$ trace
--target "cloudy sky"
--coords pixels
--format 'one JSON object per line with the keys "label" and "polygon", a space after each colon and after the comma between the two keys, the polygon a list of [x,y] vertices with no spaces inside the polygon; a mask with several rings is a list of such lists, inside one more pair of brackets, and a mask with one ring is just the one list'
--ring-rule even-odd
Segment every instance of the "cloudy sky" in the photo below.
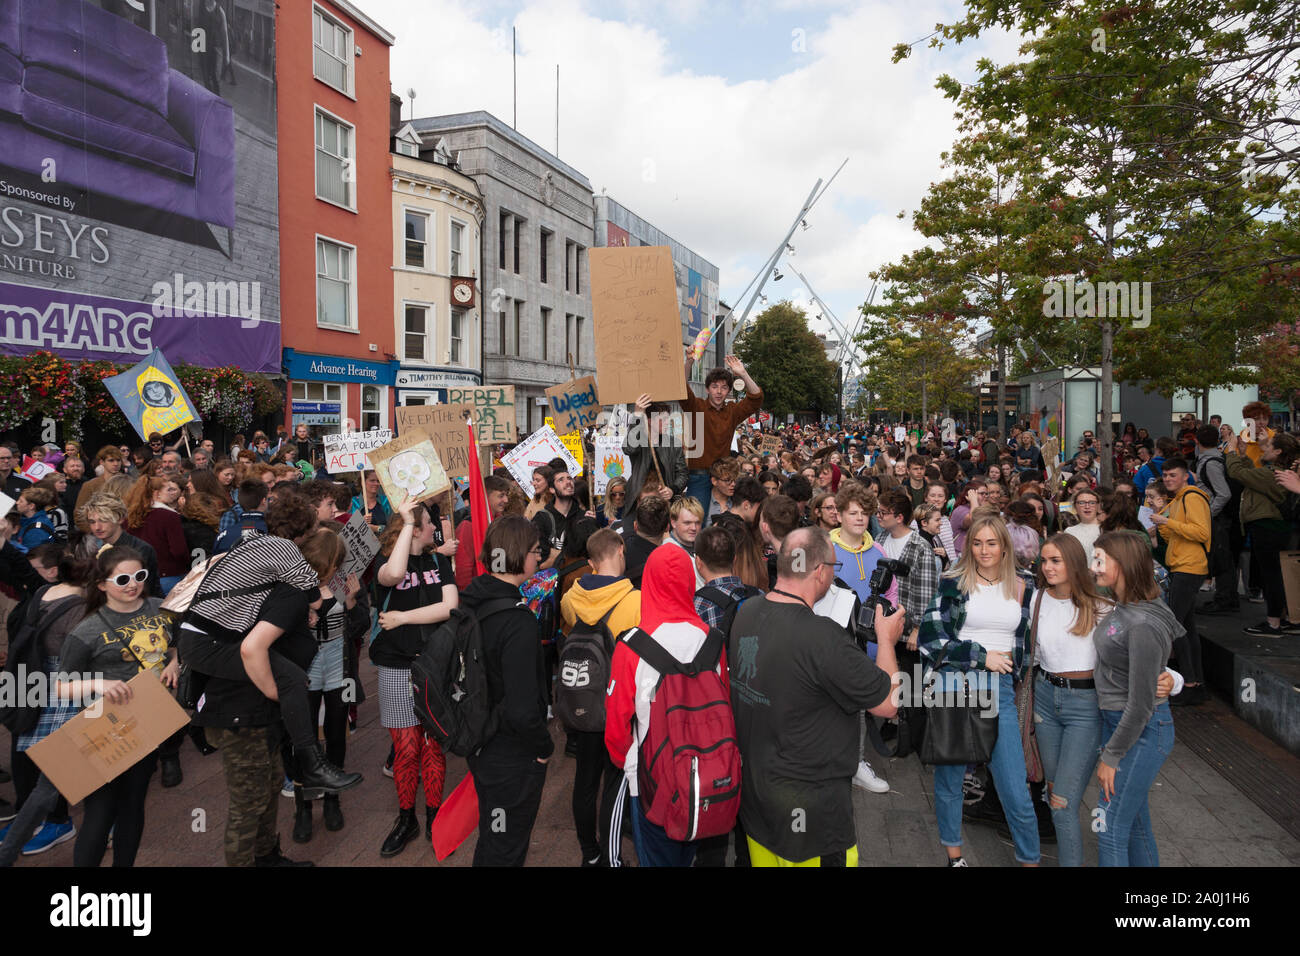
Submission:
{"label": "cloudy sky", "polygon": [[[846,157],[849,162],[792,241],[796,254],[789,259],[844,322],[851,324],[870,287],[868,272],[919,245],[909,220],[929,184],[942,176],[938,157],[954,137],[953,107],[934,88],[935,77],[945,71],[967,81],[981,55],[1003,62],[1014,54],[1015,40],[1002,36],[934,51],[922,44],[907,61],[891,64],[892,46],[928,36],[937,22],[952,22],[962,10],[959,0],[892,0],[888,2],[667,0],[488,2],[472,5],[446,0],[356,0],[363,9],[398,37],[389,69],[394,91],[417,90],[415,112],[422,116],[486,109],[508,124],[512,116],[511,27],[518,29],[518,130],[546,149],[556,149],[555,69],[561,70],[558,156],[587,175],[591,183],[720,267],[722,298],[732,305],[776,245],[818,177],[828,179]],[[784,280],[766,285],[768,299],[810,299],[784,262]]]}

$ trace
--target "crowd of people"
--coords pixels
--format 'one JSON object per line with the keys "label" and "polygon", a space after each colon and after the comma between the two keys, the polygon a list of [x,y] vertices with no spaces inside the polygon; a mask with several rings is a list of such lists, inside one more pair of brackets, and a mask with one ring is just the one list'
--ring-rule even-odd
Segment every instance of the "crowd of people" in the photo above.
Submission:
{"label": "crowd of people", "polygon": [[[317,800],[326,830],[344,829],[343,794],[362,781],[347,745],[371,676],[391,748],[381,766],[394,782],[398,818],[376,853],[390,858],[432,831],[444,796],[446,753],[412,701],[412,666],[438,627],[466,611],[478,621],[492,722],[485,742],[468,757],[481,811],[475,865],[523,865],[553,752],[552,721],[563,714],[565,753],[575,758],[572,817],[584,866],[622,866],[625,827],[640,865],[857,865],[852,790],[889,791],[868,756],[909,753],[937,715],[908,682],[926,672],[941,690],[976,686],[992,700],[997,741],[984,759],[935,761],[937,833],[950,866],[964,866],[962,821],[1000,825],[1023,865],[1039,864],[1042,841],[1055,841],[1061,866],[1083,865],[1080,807],[1091,782],[1099,791],[1101,865],[1158,864],[1146,797],[1174,742],[1172,706],[1196,706],[1207,698],[1195,615],[1234,612],[1243,600],[1266,604],[1255,636],[1300,634],[1287,615],[1279,558],[1295,528],[1300,443],[1272,427],[1266,404],[1246,406],[1247,434],[1187,416],[1170,436],[1126,425],[1114,444],[1113,481],[1101,484],[1100,441],[1085,431],[1071,457],[1021,423],[1003,433],[923,424],[785,427],[774,444],[743,423],[762,406],[763,393],[736,358],[706,376],[706,396],[677,403],[636,402],[625,449],[632,467],[600,496],[559,458],[536,470],[526,491],[502,467],[483,478],[487,528],[474,528],[469,500],[389,501],[372,471],[341,482],[321,470],[321,448],[304,425],[288,435],[182,445],[155,434],[143,447],[0,449],[0,487],[19,503],[0,526],[0,576],[11,600],[7,665],[45,673],[57,691],[46,705],[8,709],[15,802],[0,801],[2,865],[73,839],[76,865],[130,865],[145,838],[145,797],[158,766],[164,788],[180,784],[183,739],[221,755],[230,802],[224,844],[227,865],[299,865],[282,853],[276,820],[281,792],[295,796],[293,841],[310,842]],[[192,724],[89,798],[78,830],[66,802],[25,752],[77,713],[77,699],[130,700],[132,677],[153,670],[193,713]],[[664,753],[673,704],[696,695],[712,736],[678,791]],[[348,554],[338,528],[356,513],[379,535],[380,551],[366,572],[340,577]],[[569,654],[581,644],[606,693],[576,709]],[[57,469],[32,485],[15,471],[25,453]],[[668,805],[687,792],[697,803],[685,830]],[[680,413],[685,429],[664,428],[665,413]],[[746,395],[728,401],[735,378]]]}

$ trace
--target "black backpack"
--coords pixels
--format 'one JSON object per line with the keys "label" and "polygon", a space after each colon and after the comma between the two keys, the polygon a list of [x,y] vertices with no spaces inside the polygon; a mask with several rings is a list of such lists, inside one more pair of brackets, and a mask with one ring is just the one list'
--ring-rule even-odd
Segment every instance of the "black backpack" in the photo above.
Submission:
{"label": "black backpack", "polygon": [[53,585],[46,585],[32,595],[23,608],[22,620],[10,643],[8,656],[2,671],[16,690],[11,699],[0,704],[0,723],[15,737],[33,730],[38,722],[43,708],[39,706],[26,706],[26,690],[32,675],[45,675],[41,646],[43,634],[54,622],[73,609],[83,607],[78,602],[71,602],[57,613],[41,613],[41,597]]}
{"label": "black backpack", "polygon": [[567,728],[578,732],[603,732],[605,728],[605,695],[610,676],[610,666],[614,645],[613,636],[608,627],[608,621],[621,599],[594,624],[588,624],[579,618],[563,643],[558,662],[560,675],[555,690],[554,711]]}
{"label": "black backpack", "polygon": [[503,598],[485,603],[476,613],[462,608],[453,609],[449,618],[426,636],[422,651],[411,661],[410,678],[415,714],[442,748],[460,756],[472,756],[493,736],[497,728],[498,716],[491,705],[482,640],[481,623],[492,615],[516,608],[528,609],[522,600]]}
{"label": "black backpack", "polygon": [[763,593],[760,589],[744,584],[731,595],[716,586],[705,585],[696,592],[696,596],[702,598],[722,610],[722,616],[716,628],[729,637],[732,624],[740,605],[749,598]]}

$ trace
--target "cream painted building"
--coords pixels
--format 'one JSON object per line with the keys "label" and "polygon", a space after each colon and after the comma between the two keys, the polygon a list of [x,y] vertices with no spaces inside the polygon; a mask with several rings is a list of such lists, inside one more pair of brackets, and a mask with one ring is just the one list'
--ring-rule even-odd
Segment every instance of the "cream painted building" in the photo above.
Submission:
{"label": "cream painted building", "polygon": [[447,386],[482,384],[482,295],[481,234],[485,213],[476,181],[454,169],[455,156],[434,137],[422,137],[408,124],[395,131],[390,155],[392,184],[394,319],[396,329],[397,405],[435,404],[444,401]]}

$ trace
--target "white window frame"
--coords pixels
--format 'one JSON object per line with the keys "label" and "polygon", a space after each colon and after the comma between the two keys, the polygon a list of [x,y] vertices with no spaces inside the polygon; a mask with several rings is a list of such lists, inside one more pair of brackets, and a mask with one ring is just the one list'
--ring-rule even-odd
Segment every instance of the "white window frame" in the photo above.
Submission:
{"label": "white window frame", "polygon": [[[457,367],[468,367],[469,363],[467,352],[469,339],[466,333],[466,328],[470,314],[467,309],[451,307],[449,311],[447,365]],[[460,355],[459,359],[453,357],[452,343],[458,340],[460,344]],[[461,334],[458,339],[454,334],[457,316],[461,324]]]}
{"label": "white window frame", "polygon": [[[418,300],[403,300],[401,304],[401,324],[400,331],[403,362],[430,365],[436,365],[438,348],[436,332],[436,309],[435,304]],[[426,310],[425,353],[425,357],[412,357],[406,350],[406,312],[407,308],[420,308]]]}
{"label": "white window frame", "polygon": [[[427,208],[411,206],[403,204],[402,209],[403,213],[401,227],[399,268],[410,271],[416,271],[424,273],[436,273],[436,245],[435,241],[436,221],[436,212]],[[407,215],[417,215],[425,218],[425,263],[422,267],[408,264],[406,258],[406,244],[405,225]]]}
{"label": "white window frame", "polygon": [[[355,213],[357,209],[356,205],[357,193],[356,185],[358,181],[356,153],[357,138],[355,126],[318,104],[313,104],[313,162],[314,192],[316,199]],[[322,151],[344,164],[344,182],[351,203],[344,204],[320,194],[316,155]],[[318,115],[322,116],[342,127],[346,128],[351,134],[349,142],[351,156],[343,157],[329,151],[316,143],[316,124]],[[346,178],[350,160],[351,178]]]}
{"label": "white window frame", "polygon": [[[315,236],[314,253],[314,263],[316,271],[316,323],[318,328],[355,334],[360,334],[357,301],[357,246],[317,232]],[[319,271],[319,244],[323,241],[349,250],[352,269],[352,274],[348,281],[349,289],[348,303],[349,313],[354,325],[348,326],[320,322],[320,281],[322,277]]]}
{"label": "white window frame", "polygon": [[396,150],[399,155],[419,159],[419,147],[415,144],[403,139],[398,138],[396,142],[397,149]]}
{"label": "white window frame", "polygon": [[[295,380],[290,383],[290,401],[336,402],[339,406],[339,427],[342,428],[344,423],[348,420],[347,392],[346,383],[311,380]],[[323,398],[316,398],[310,397],[309,392],[310,386],[319,385],[322,389]],[[337,389],[337,397],[330,397],[333,389]]]}
{"label": "white window frame", "polygon": [[359,431],[366,431],[364,415],[377,413],[365,409],[365,393],[367,389],[375,389],[378,394],[378,421],[374,427],[383,429],[388,427],[388,413],[387,386],[362,383],[360,387],[359,404],[359,413],[356,426]]}
{"label": "white window frame", "polygon": [[[465,267],[469,254],[465,247],[467,238],[469,234],[469,227],[468,223],[453,217],[449,217],[448,238],[448,267],[450,276],[466,276],[471,274]],[[457,249],[454,239],[454,226],[460,226],[462,239],[461,248]],[[454,265],[454,257],[457,253],[462,257],[461,272]]]}
{"label": "white window frame", "polygon": [[[313,75],[318,81],[350,98],[355,100],[355,34],[351,28],[318,4],[313,3],[313,20],[311,37],[312,43]],[[316,51],[320,50],[327,56],[338,59],[337,52],[327,50],[316,43],[316,21],[317,17],[342,31],[345,35],[345,58],[344,67],[346,80],[345,88],[337,87],[316,72]]]}

